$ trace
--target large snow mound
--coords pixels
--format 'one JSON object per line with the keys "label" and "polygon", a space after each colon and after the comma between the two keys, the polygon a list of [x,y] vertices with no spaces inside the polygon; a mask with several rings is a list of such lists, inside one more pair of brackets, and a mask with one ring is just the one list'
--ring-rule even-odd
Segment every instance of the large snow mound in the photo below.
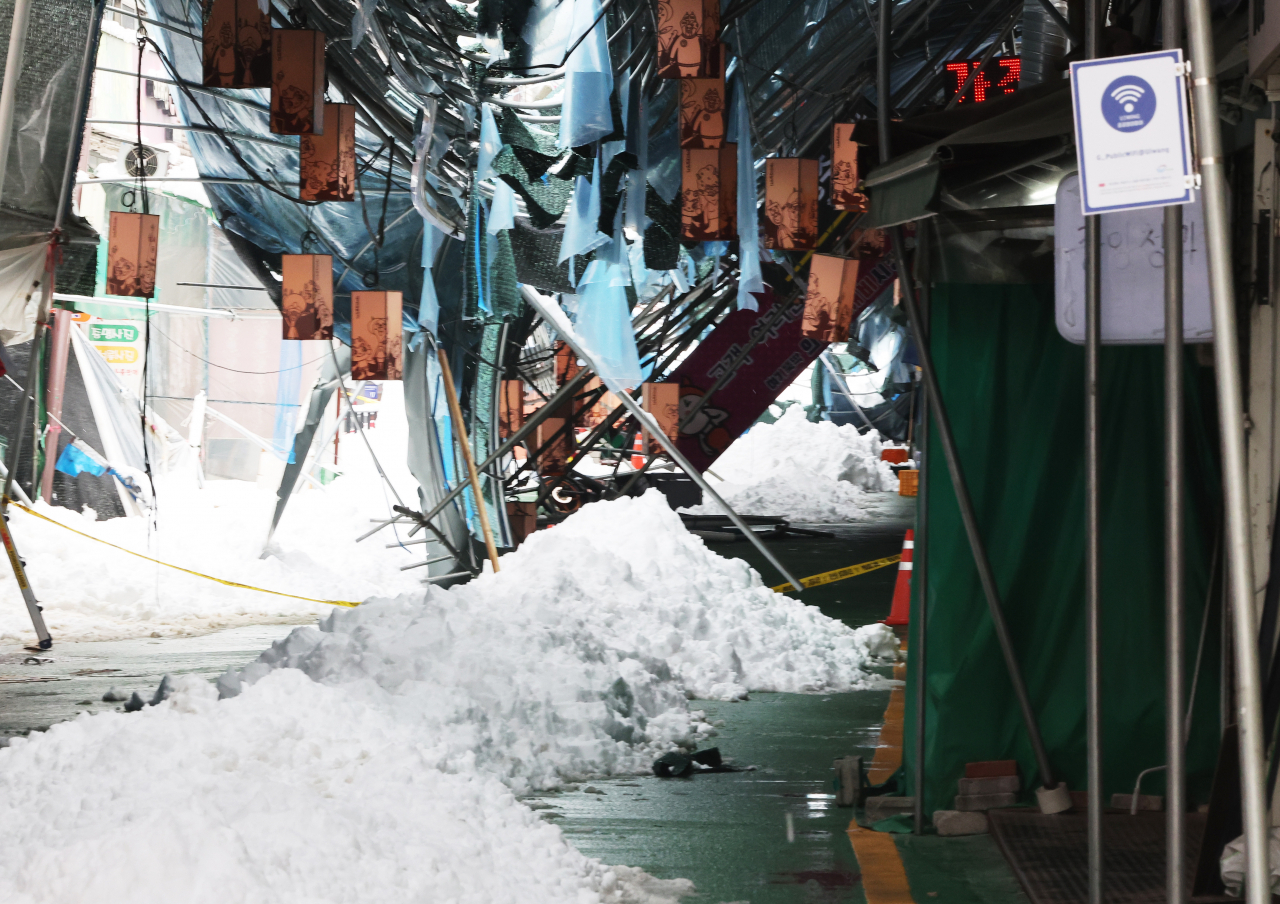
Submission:
{"label": "large snow mound", "polygon": [[751,691],[834,692],[881,685],[882,679],[868,670],[874,658],[897,648],[892,631],[881,624],[853,629],[809,606],[768,589],[744,561],[719,557],[687,531],[656,490],[642,497],[588,505],[557,527],[533,535],[519,550],[500,559],[501,570],[457,588],[370,602],[357,609],[335,611],[316,628],[298,628],[242,671],[219,680],[228,695],[277,668],[297,668],[323,683],[344,685],[384,699],[440,746],[451,769],[472,760],[520,789],[548,787],[563,779],[600,773],[644,771],[657,751],[695,742],[707,726],[689,713],[685,698],[737,700]]}
{"label": "large snow mound", "polygon": [[[722,481],[711,485],[740,515],[781,516],[797,522],[836,523],[870,518],[884,498],[878,494],[898,491],[898,480],[888,464],[879,459],[885,443],[878,432],[859,433],[855,426],[808,421],[800,406],[791,406],[774,424],[757,424],[731,445],[710,469]],[[709,502],[684,510],[694,514],[723,514],[718,505]]]}
{"label": "large snow mound", "polygon": [[593,504],[501,559],[502,568],[461,587],[374,601],[354,610],[336,610],[316,628],[299,628],[245,669],[222,676],[217,685],[184,677],[169,700],[135,715],[84,715],[0,752],[0,900],[34,904],[71,901],[192,902],[232,900],[290,903],[418,901],[659,904],[691,891],[688,882],[661,882],[641,872],[588,860],[517,801],[515,794],[593,775],[644,771],[658,751],[698,743],[713,733],[689,697],[737,698],[748,690],[841,691],[882,683],[867,668],[898,645],[882,624],[854,630],[766,587],[744,563],[719,557],[686,531],[658,493],[643,497]]}

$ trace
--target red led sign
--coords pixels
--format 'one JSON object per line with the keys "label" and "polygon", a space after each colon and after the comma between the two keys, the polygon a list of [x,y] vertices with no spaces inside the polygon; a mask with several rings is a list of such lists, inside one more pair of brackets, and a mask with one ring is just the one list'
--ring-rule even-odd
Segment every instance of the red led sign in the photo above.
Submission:
{"label": "red led sign", "polygon": [[[1013,93],[1017,90],[1020,76],[1020,57],[995,57],[978,73],[959,102],[982,102]],[[981,60],[947,62],[945,69],[947,73],[946,84],[947,99],[951,100],[958,93],[970,76],[981,65]]]}

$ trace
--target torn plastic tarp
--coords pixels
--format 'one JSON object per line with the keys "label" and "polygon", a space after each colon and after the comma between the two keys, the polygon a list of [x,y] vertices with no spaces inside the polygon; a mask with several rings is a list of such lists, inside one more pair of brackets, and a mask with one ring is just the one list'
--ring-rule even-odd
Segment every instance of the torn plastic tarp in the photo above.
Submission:
{"label": "torn plastic tarp", "polygon": [[626,387],[637,387],[643,380],[635,337],[625,289],[626,279],[624,268],[617,263],[609,262],[604,265],[604,271],[579,293],[575,326],[579,334],[594,353],[602,369],[600,377]]}
{"label": "torn plastic tarp", "polygon": [[610,241],[609,236],[599,232],[598,227],[601,206],[599,189],[600,179],[599,159],[593,165],[593,178],[589,181],[583,176],[577,177],[573,196],[570,203],[567,221],[557,262],[562,263],[573,256],[582,256]]}
{"label": "torn plastic tarp", "polygon": [[568,43],[570,47],[581,38],[580,42],[570,55],[565,66],[565,82],[559,143],[560,148],[580,147],[611,134],[615,130],[609,101],[613,90],[612,70],[607,40],[607,31],[597,0],[573,0],[573,16]]}
{"label": "torn plastic tarp", "polygon": [[737,309],[758,310],[758,303],[754,294],[763,292],[765,288],[760,263],[760,249],[757,205],[758,201],[751,136],[751,127],[746,95],[746,80],[740,72],[736,83],[733,126],[737,143],[737,231],[739,239],[739,276],[737,292]]}

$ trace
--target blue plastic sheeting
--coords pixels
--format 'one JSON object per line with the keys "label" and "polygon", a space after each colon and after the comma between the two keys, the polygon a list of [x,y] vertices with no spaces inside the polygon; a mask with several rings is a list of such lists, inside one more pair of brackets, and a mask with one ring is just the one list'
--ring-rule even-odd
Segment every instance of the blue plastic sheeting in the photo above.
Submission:
{"label": "blue plastic sheeting", "polygon": [[276,455],[292,464],[296,420],[301,383],[302,352],[300,340],[281,341],[279,357],[279,370],[277,386],[276,415],[273,431],[272,443]]}
{"label": "blue plastic sheeting", "polygon": [[610,241],[609,237],[598,231],[601,203],[599,188],[600,182],[600,165],[598,157],[593,166],[593,178],[589,182],[584,176],[578,176],[575,181],[575,187],[567,213],[567,219],[557,263],[562,263],[572,257],[584,255]]}
{"label": "blue plastic sheeting", "polygon": [[[335,256],[335,323],[350,321],[349,292],[366,288],[366,277],[379,288],[404,292],[407,319],[416,328],[416,301],[422,293],[419,254],[422,221],[413,209],[408,191],[410,162],[398,153],[391,171],[391,192],[384,203],[388,172],[388,154],[380,137],[357,125],[357,155],[360,167],[375,161],[358,179],[357,201],[349,203],[327,203],[308,207],[257,185],[205,184],[206,191],[220,224],[269,255],[301,252],[300,239],[309,230],[320,238],[319,246],[308,250]],[[230,139],[201,132],[188,132],[188,140],[199,170],[203,176],[242,179],[256,175],[294,197],[299,170],[298,137],[270,134],[268,118],[269,91],[237,90],[228,94],[258,106],[230,102],[206,93],[195,94],[197,104],[209,117],[192,108],[191,98],[177,91],[179,113],[184,123],[217,123],[230,135],[251,136],[258,140]],[[181,79],[196,83],[202,82],[202,47],[197,41],[159,29],[151,31]],[[197,34],[201,31],[201,5],[171,0],[157,0],[157,19],[177,23]],[[385,65],[365,65],[365,57],[377,58],[367,39],[356,54],[343,41],[329,44],[328,55],[373,72],[385,72]],[[331,82],[328,93],[331,100],[347,101]],[[379,233],[380,223],[385,231],[381,248],[369,238]],[[232,144],[244,164],[240,163],[227,145]]]}
{"label": "blue plastic sheeting", "polygon": [[502,149],[502,143],[491,104],[482,104],[482,112],[479,151],[477,166],[477,180],[494,179],[497,175],[492,166],[494,160]]}
{"label": "blue plastic sheeting", "polygon": [[607,31],[598,0],[573,0],[573,18],[567,46],[572,47],[581,37],[581,41],[567,60],[559,144],[561,148],[580,147],[613,133],[613,123],[609,100],[613,89],[613,80],[607,40]]}
{"label": "blue plastic sheeting", "polygon": [[627,303],[624,268],[616,263],[610,262],[604,265],[604,272],[586,286],[578,296],[576,330],[596,355],[602,369],[599,376],[604,380],[628,387],[638,386],[643,380],[630,312]]}
{"label": "blue plastic sheeting", "polygon": [[758,310],[758,304],[753,293],[762,293],[765,289],[760,263],[760,249],[757,204],[758,200],[751,135],[750,117],[743,74],[739,72],[735,92],[733,127],[737,143],[737,231],[739,238],[739,264],[740,272],[737,293],[737,305],[740,310]]}
{"label": "blue plastic sheeting", "polygon": [[[495,235],[501,230],[509,230],[513,228],[516,209],[516,193],[505,181],[499,180],[495,183],[494,194],[489,219],[486,228],[490,235]],[[497,243],[489,243],[491,247]]]}
{"label": "blue plastic sheeting", "polygon": [[[424,271],[421,297],[419,306],[418,325],[421,329],[429,332],[434,336],[438,334],[440,309],[432,267],[443,235],[433,226],[424,222],[424,231],[421,255],[421,265]],[[421,342],[420,337],[415,337],[414,342]]]}

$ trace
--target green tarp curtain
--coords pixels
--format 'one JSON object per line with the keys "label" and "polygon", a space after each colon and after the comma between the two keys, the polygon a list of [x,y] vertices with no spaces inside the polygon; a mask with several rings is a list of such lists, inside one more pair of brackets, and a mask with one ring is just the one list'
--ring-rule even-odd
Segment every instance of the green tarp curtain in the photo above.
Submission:
{"label": "green tarp curtain", "polygon": [[[930,328],[934,358],[965,474],[1004,603],[1006,617],[1053,768],[1072,790],[1085,789],[1083,349],[1065,342],[1054,329],[1053,286],[945,284],[934,287]],[[1105,793],[1131,792],[1138,772],[1164,763],[1163,668],[1163,349],[1148,347],[1103,348],[1101,364],[1102,554],[1102,736]],[[1026,801],[1038,781],[1035,762],[999,649],[934,428],[929,445],[928,604],[924,812],[951,808],[966,761],[1018,759]],[[1187,669],[1193,666],[1206,597],[1210,555],[1220,516],[1210,370],[1198,367],[1187,354]],[[1214,595],[1187,756],[1191,802],[1206,801],[1219,735],[1219,595]],[[912,781],[916,661],[909,654],[906,777]],[[1143,793],[1163,794],[1162,772],[1145,779]],[[912,621],[916,626],[921,599],[915,586]]]}

